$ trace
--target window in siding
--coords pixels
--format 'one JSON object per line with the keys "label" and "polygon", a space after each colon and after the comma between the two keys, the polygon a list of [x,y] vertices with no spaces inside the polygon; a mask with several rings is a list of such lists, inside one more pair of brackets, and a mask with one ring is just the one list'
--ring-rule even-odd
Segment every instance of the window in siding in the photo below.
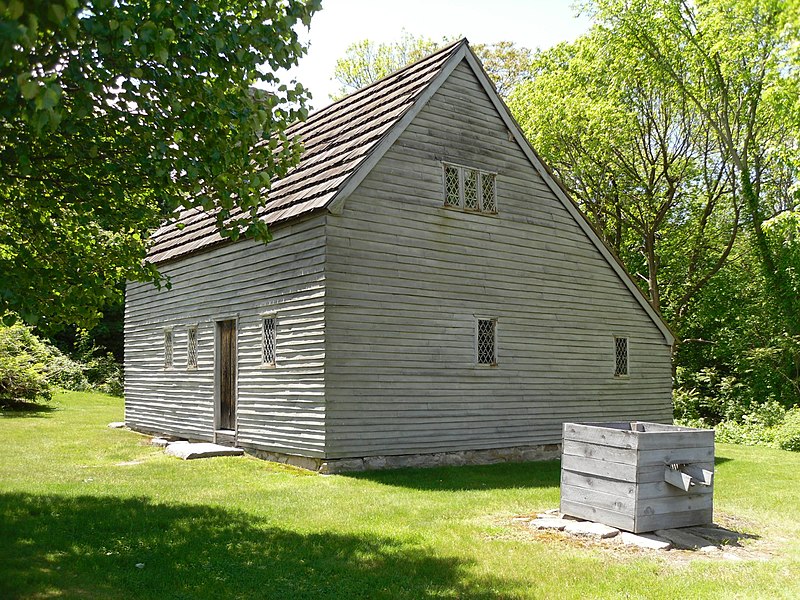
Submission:
{"label": "window in siding", "polygon": [[467,210],[471,210],[476,211],[480,209],[478,190],[478,179],[479,175],[477,170],[468,168],[463,168],[464,178],[464,208]]}
{"label": "window in siding", "polygon": [[464,210],[488,213],[493,213],[497,212],[496,195],[496,175],[473,168],[443,163],[444,171],[444,203],[446,207],[460,208]]}
{"label": "window in siding", "polygon": [[495,175],[490,173],[481,173],[481,191],[482,209],[483,211],[492,213],[496,212]]}
{"label": "window in siding", "polygon": [[173,365],[173,331],[169,329],[164,331],[164,368],[171,368]]}
{"label": "window in siding", "polygon": [[187,369],[196,369],[198,365],[198,330],[197,326],[192,326],[187,329],[188,336],[187,337]]}
{"label": "window in siding", "polygon": [[479,319],[477,321],[476,333],[477,333],[476,347],[477,351],[477,363],[484,365],[497,365],[496,332],[496,319]]}
{"label": "window in siding", "polygon": [[263,317],[262,324],[262,366],[276,366],[276,316]]}
{"label": "window in siding", "polygon": [[445,205],[456,207],[460,206],[460,172],[458,167],[451,165],[445,165]]}
{"label": "window in siding", "polygon": [[615,356],[615,364],[614,377],[623,377],[629,375],[628,343],[628,337],[618,337],[614,336]]}

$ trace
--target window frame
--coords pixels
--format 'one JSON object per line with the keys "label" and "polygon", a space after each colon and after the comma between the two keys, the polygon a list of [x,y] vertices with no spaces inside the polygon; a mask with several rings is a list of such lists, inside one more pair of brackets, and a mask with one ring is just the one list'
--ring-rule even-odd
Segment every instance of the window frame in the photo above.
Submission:
{"label": "window frame", "polygon": [[[162,368],[165,370],[174,369],[174,327],[167,327],[163,329],[163,361]],[[166,351],[169,347],[169,352]]]}
{"label": "window frame", "polygon": [[[475,366],[479,368],[496,368],[499,363],[498,322],[498,317],[475,315],[474,322],[474,358]],[[492,323],[493,345],[493,363],[481,362],[481,337],[480,322],[487,321]]]}
{"label": "window frame", "polygon": [[[497,197],[497,185],[498,173],[478,168],[445,161],[441,161],[442,166],[443,208],[452,209],[474,214],[493,215],[498,214]],[[477,204],[477,208],[466,207],[466,189],[467,171],[476,172],[475,189]],[[449,203],[448,169],[456,169],[458,174],[458,204]],[[485,188],[484,183],[485,177],[493,179],[492,189],[493,195],[491,204],[492,208],[487,210],[484,195]]]}
{"label": "window frame", "polygon": [[[277,368],[277,340],[278,318],[277,313],[265,313],[260,315],[261,320],[260,324],[261,340],[261,368]],[[271,320],[273,322],[271,335],[272,349],[272,362],[267,361],[267,336],[266,323]]]}
{"label": "window frame", "polygon": [[[613,361],[614,365],[613,372],[613,377],[618,380],[622,380],[629,379],[630,375],[630,336],[626,335],[615,335],[613,337]],[[620,364],[618,350],[618,342],[624,339],[625,347],[625,354],[624,373],[619,370]]]}
{"label": "window frame", "polygon": [[199,324],[194,324],[187,326],[186,357],[186,370],[197,370],[199,363]]}

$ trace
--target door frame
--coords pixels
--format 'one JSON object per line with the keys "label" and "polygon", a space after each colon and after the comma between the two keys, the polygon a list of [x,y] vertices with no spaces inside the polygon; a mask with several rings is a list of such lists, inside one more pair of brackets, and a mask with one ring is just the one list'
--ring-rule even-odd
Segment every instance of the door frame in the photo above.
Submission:
{"label": "door frame", "polygon": [[221,323],[228,322],[233,322],[234,342],[234,350],[232,358],[234,373],[234,382],[232,387],[234,414],[234,420],[233,427],[234,435],[238,430],[238,377],[239,373],[238,364],[238,331],[239,319],[238,315],[230,315],[232,316],[217,317],[213,319],[214,325],[214,403],[213,428],[215,432],[222,431],[232,431],[220,429],[221,413],[221,356],[222,356],[220,327]]}

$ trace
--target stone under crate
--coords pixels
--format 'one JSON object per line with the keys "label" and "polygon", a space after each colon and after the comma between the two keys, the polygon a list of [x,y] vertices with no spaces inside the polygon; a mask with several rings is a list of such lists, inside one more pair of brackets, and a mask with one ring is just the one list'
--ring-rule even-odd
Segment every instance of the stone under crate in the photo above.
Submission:
{"label": "stone under crate", "polygon": [[714,431],[653,423],[652,422],[564,423],[561,472],[561,513],[601,523],[635,533],[707,524],[713,522]]}

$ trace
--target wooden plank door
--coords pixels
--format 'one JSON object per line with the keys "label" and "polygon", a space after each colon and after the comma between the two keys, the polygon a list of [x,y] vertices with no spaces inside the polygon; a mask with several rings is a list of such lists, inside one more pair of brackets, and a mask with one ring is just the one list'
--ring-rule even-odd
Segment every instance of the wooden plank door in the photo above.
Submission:
{"label": "wooden plank door", "polygon": [[236,320],[217,321],[217,328],[219,348],[217,370],[218,384],[218,429],[235,430],[236,424],[236,388],[237,370],[236,359],[237,353]]}

